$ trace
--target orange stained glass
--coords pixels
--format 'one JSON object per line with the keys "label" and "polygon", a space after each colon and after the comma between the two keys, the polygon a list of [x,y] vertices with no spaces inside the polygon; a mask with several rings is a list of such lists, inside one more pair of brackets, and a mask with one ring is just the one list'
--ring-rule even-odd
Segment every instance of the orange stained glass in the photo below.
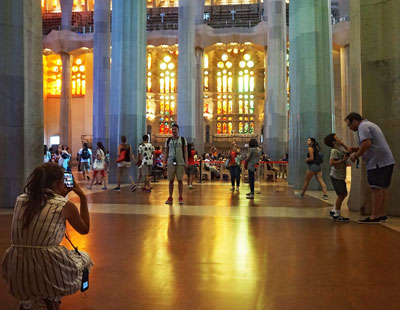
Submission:
{"label": "orange stained glass", "polygon": [[232,131],[232,122],[229,122],[228,125],[228,133],[231,133]]}
{"label": "orange stained glass", "polygon": [[160,133],[160,134],[164,134],[164,124],[162,123],[160,123],[160,131],[159,129]]}
{"label": "orange stained glass", "polygon": [[152,90],[152,82],[150,76],[147,80],[147,92],[151,92]]}
{"label": "orange stained glass", "polygon": [[160,93],[165,93],[164,83],[164,79],[162,78],[160,78]]}
{"label": "orange stained glass", "polygon": [[164,101],[160,101],[160,114],[164,114]]}
{"label": "orange stained glass", "polygon": [[172,101],[171,100],[170,105],[171,114],[175,114],[175,103],[176,102]]}
{"label": "orange stained glass", "polygon": [[151,68],[151,62],[152,60],[151,53],[148,53],[147,62],[147,69],[150,70]]}
{"label": "orange stained glass", "polygon": [[227,92],[228,89],[227,84],[227,77],[225,74],[223,77],[223,92]]}
{"label": "orange stained glass", "polygon": [[239,114],[243,114],[243,100],[239,100]]}
{"label": "orange stained glass", "polygon": [[173,92],[174,94],[175,90],[175,80],[176,79],[172,78],[170,80],[171,87],[169,88],[171,88],[171,92]]}
{"label": "orange stained glass", "polygon": [[165,111],[164,109],[165,113],[165,114],[169,114],[170,106],[169,105],[169,101],[167,101],[169,100],[165,101]]}
{"label": "orange stained glass", "polygon": [[209,86],[208,81],[209,81],[208,76],[205,76],[204,79],[204,90],[208,90]]}
{"label": "orange stained glass", "polygon": [[233,113],[233,104],[232,100],[229,100],[228,105],[228,113],[231,114]]}
{"label": "orange stained glass", "polygon": [[238,125],[239,129],[239,133],[243,133],[243,122],[239,122],[239,127]]}
{"label": "orange stained glass", "polygon": [[170,93],[170,79],[167,75],[165,78],[165,93]]}
{"label": "orange stained glass", "polygon": [[227,124],[225,123],[223,123],[223,127],[222,131],[223,133],[227,133]]}
{"label": "orange stained glass", "polygon": [[233,90],[233,79],[232,77],[228,77],[228,92],[232,92]]}
{"label": "orange stained glass", "polygon": [[222,114],[222,101],[220,100],[218,100],[217,105],[217,114]]}
{"label": "orange stained glass", "polygon": [[221,122],[217,122],[217,133],[220,134],[222,133],[221,126]]}
{"label": "orange stained glass", "polygon": [[223,102],[223,114],[226,114],[227,112],[227,102],[225,99]]}
{"label": "orange stained glass", "polygon": [[208,101],[205,101],[203,107],[203,112],[208,113],[209,113],[209,106]]}

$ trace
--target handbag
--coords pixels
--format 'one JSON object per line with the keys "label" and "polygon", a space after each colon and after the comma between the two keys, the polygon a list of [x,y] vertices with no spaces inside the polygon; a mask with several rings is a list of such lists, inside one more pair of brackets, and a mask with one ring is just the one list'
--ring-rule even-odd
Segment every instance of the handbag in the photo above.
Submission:
{"label": "handbag", "polygon": [[118,163],[125,161],[126,152],[125,148],[124,150],[121,150],[119,155],[116,161]]}
{"label": "handbag", "polygon": [[101,160],[96,159],[93,165],[93,169],[97,171],[105,170],[104,169],[104,162]]}

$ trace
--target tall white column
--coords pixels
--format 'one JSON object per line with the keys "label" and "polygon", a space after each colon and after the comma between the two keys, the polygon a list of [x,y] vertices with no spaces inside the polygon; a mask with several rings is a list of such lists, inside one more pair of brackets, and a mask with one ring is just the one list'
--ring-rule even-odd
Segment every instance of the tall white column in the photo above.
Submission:
{"label": "tall white column", "polygon": [[27,178],[36,166],[43,162],[43,91],[42,78],[43,74],[42,61],[42,23],[40,2],[35,0],[2,0],[0,4],[0,35],[2,47],[0,53],[0,144],[2,148],[2,160],[0,160],[0,207],[13,207],[17,196],[23,192],[23,188]]}
{"label": "tall white column", "polygon": [[288,118],[286,82],[287,75],[286,68],[286,39],[287,35],[286,26],[286,5],[285,0],[268,0],[268,31],[267,74],[268,72],[267,94],[265,102],[264,131],[264,141],[263,146],[264,152],[270,156],[272,160],[278,160],[286,154],[288,149],[287,142]]}
{"label": "tall white column", "polygon": [[[116,180],[116,168],[115,161],[117,154],[117,148],[120,141],[120,136],[125,135],[129,144],[131,144],[133,153],[136,154],[138,145],[142,140],[142,136],[146,133],[146,51],[147,44],[146,37],[146,1],[113,1],[112,36],[112,53],[110,97],[110,146],[111,164],[109,177],[112,182]],[[127,175],[123,181],[127,182]]]}
{"label": "tall white column", "polygon": [[[61,144],[71,147],[72,143],[71,126],[71,98],[72,100],[71,91],[71,73],[72,68],[71,67],[72,59],[71,55],[63,51],[59,51],[60,53],[62,64],[62,83],[61,87],[60,110],[60,140]],[[73,1],[71,0],[61,0],[60,4],[62,11],[62,24],[61,26],[62,30],[71,30],[71,25],[72,7]]]}
{"label": "tall white column", "polygon": [[204,108],[203,99],[203,64],[204,50],[200,48],[195,48],[196,66],[196,74],[195,97],[196,121],[195,127],[196,125],[196,139],[194,140],[195,148],[201,155],[204,151],[204,121],[203,112]]}
{"label": "tall white column", "polygon": [[110,47],[111,43],[110,24],[110,0],[98,0],[95,2],[94,15],[94,37],[93,60],[93,145],[99,141],[103,142],[107,149],[109,148],[109,114],[110,92],[110,60],[111,52]]}
{"label": "tall white column", "polygon": [[188,139],[188,141],[194,141],[196,137],[196,112],[195,93],[196,71],[195,65],[196,61],[195,54],[195,11],[194,2],[190,0],[181,0],[179,3],[179,22],[178,26],[179,32],[179,37],[178,41],[179,47],[178,70],[178,123],[180,127],[180,134]]}

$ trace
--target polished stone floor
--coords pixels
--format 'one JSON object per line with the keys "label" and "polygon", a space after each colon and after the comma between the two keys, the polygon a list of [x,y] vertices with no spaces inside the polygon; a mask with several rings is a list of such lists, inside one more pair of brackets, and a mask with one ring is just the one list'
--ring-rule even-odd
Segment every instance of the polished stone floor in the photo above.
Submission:
{"label": "polished stone floor", "polygon": [[[85,296],[80,293],[63,298],[61,309],[93,310],[114,309],[175,309],[239,310],[263,309],[399,309],[400,267],[400,233],[388,227],[398,219],[390,219],[388,225],[361,225],[354,222],[360,217],[356,213],[344,211],[353,220],[347,224],[334,223],[327,215],[332,205],[319,199],[321,193],[315,192],[303,199],[296,198],[291,188],[281,181],[260,184],[260,192],[254,201],[246,200],[247,184],[242,185],[240,193],[229,192],[230,184],[218,181],[196,184],[193,190],[184,189],[185,205],[177,205],[177,193],[174,194],[175,203],[171,206],[163,204],[167,197],[167,182],[153,183],[153,192],[131,192],[129,186],[124,187],[121,192],[105,191],[98,189],[88,192],[92,222],[91,233],[86,236],[80,236],[69,228],[70,236],[80,249],[89,252],[95,264],[90,275],[90,288]],[[0,210],[0,254],[8,247],[11,215],[9,210]],[[0,280],[0,310],[16,309],[17,303],[7,292],[4,281]],[[334,194],[330,193],[330,203],[334,198]]]}

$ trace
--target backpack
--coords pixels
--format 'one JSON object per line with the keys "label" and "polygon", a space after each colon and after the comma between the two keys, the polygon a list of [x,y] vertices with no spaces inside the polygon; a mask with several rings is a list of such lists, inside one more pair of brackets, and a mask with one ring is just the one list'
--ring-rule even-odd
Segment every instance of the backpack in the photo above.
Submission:
{"label": "backpack", "polygon": [[84,148],[82,151],[81,156],[81,158],[86,160],[90,158],[90,154],[88,148]]}
{"label": "backpack", "polygon": [[[182,148],[183,159],[185,160],[185,154],[184,149],[185,145],[185,141],[184,137],[181,136]],[[169,144],[172,138],[173,137],[169,137],[167,140],[167,145],[169,149]]]}
{"label": "backpack", "polygon": [[313,162],[320,165],[321,164],[323,163],[323,157],[325,156],[318,151],[315,151],[314,154],[314,158]]}

